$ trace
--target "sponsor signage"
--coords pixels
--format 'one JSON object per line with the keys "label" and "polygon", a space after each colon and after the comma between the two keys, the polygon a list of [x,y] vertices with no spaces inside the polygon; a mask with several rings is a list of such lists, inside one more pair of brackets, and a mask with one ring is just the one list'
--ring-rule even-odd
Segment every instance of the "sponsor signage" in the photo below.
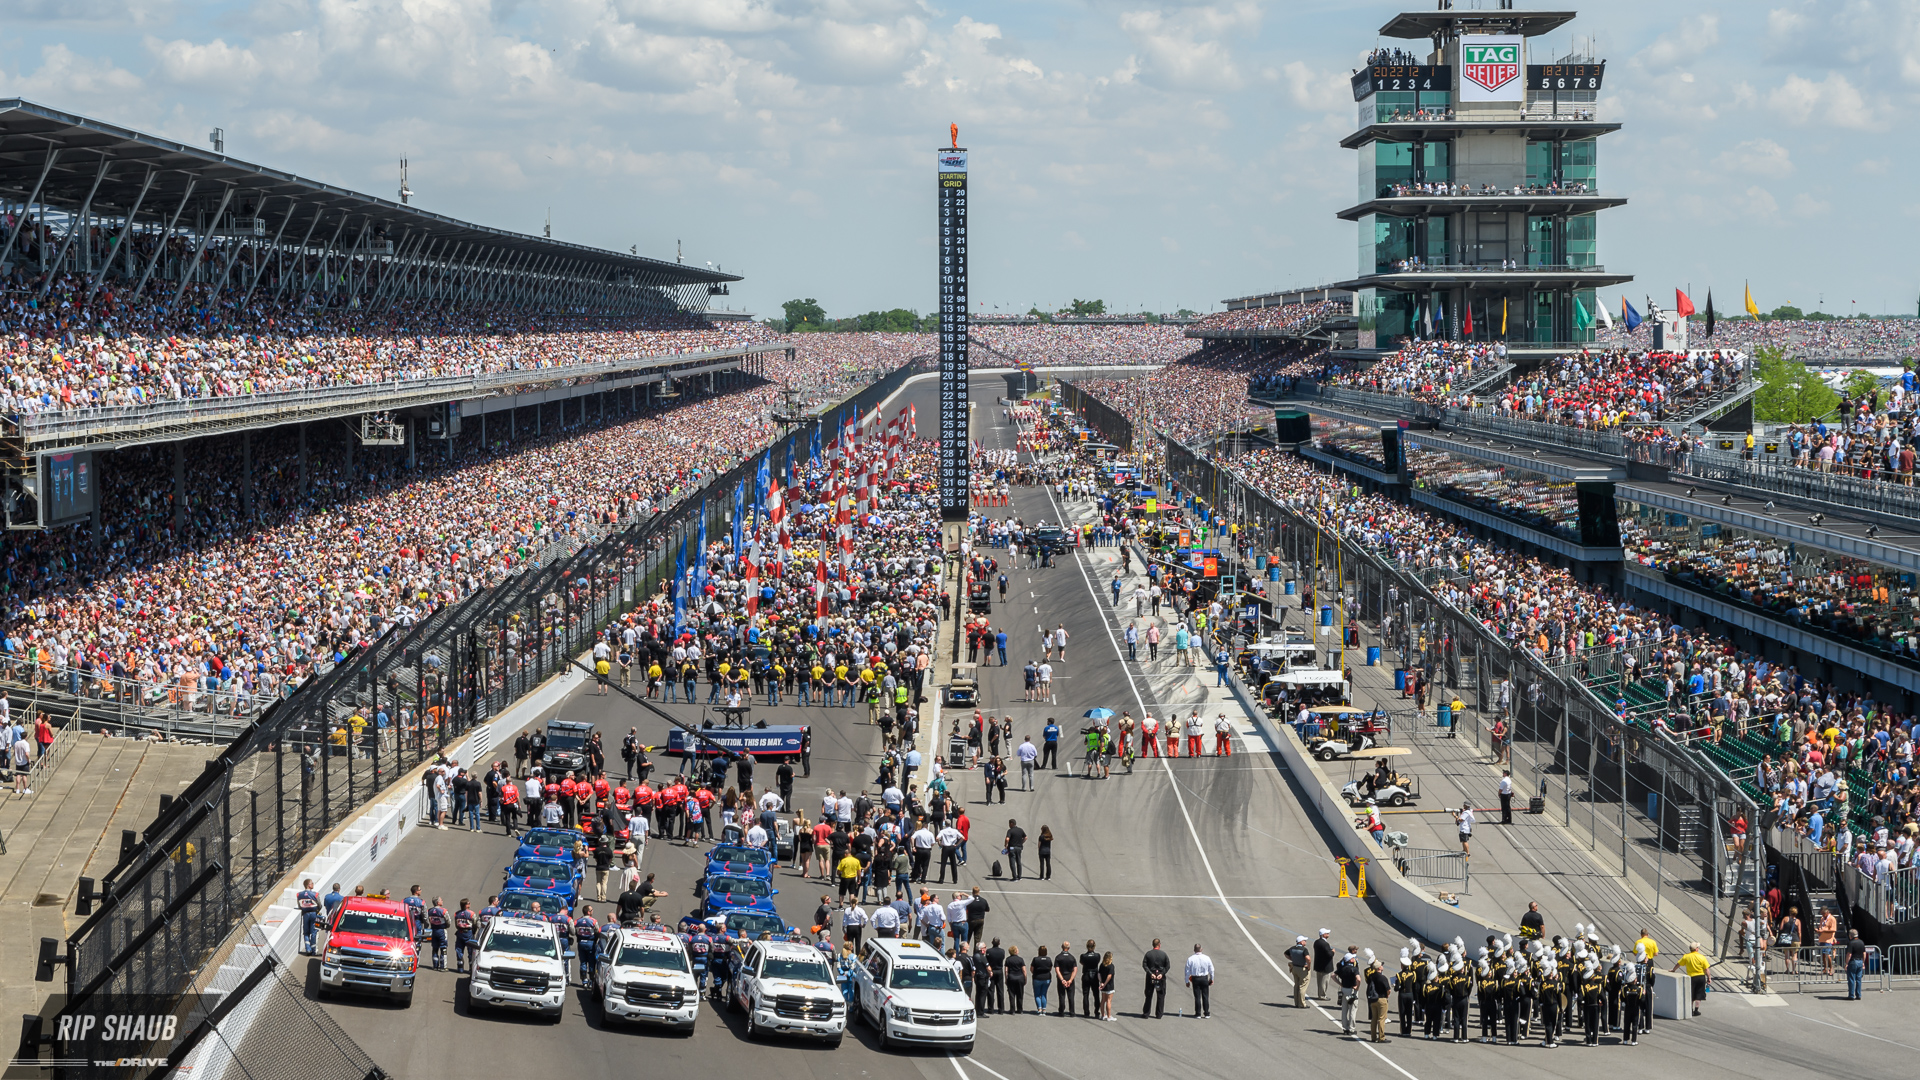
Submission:
{"label": "sponsor signage", "polygon": [[1458,100],[1462,102],[1517,102],[1522,100],[1524,88],[1522,77],[1523,39],[1519,36],[1467,36],[1459,39],[1460,71]]}
{"label": "sponsor signage", "polygon": [[939,431],[938,484],[943,521],[966,521],[970,508],[970,475],[968,414],[967,151],[956,147],[937,150],[939,230],[938,247],[939,324]]}

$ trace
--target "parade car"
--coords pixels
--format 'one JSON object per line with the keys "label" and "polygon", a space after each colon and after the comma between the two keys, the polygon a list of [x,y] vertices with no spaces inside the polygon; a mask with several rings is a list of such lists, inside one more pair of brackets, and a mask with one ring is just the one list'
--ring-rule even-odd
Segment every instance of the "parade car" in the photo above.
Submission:
{"label": "parade car", "polygon": [[580,872],[571,858],[559,859],[524,856],[516,859],[504,868],[506,878],[503,884],[503,891],[523,891],[552,897],[562,908],[571,909],[578,895]]}
{"label": "parade car", "polygon": [[719,845],[708,851],[706,876],[747,876],[771,879],[772,873],[773,855],[767,849],[736,845]]}
{"label": "parade car", "polygon": [[731,1006],[746,1015],[746,1035],[753,1040],[769,1034],[791,1034],[823,1039],[836,1048],[844,1038],[848,1007],[826,958],[813,946],[799,942],[752,941],[745,946],[734,982]]}
{"label": "parade car", "polygon": [[773,915],[777,914],[772,898],[779,891],[773,888],[769,878],[728,874],[722,875],[717,874],[707,877],[704,884],[703,915],[711,916],[742,909]]}
{"label": "parade car", "polygon": [[589,722],[563,720],[556,717],[550,720],[546,729],[546,746],[542,758],[534,763],[553,774],[580,772],[587,768],[587,750],[595,725]]}
{"label": "parade car", "polygon": [[691,1037],[699,1010],[701,993],[681,938],[669,932],[641,929],[616,929],[601,935],[593,989],[600,997],[603,1014],[610,1020],[662,1024]]}
{"label": "parade car", "polygon": [[390,996],[404,1007],[411,1006],[418,966],[413,919],[405,903],[353,895],[342,902],[329,926],[320,967],[319,983],[321,991],[338,990]]}
{"label": "parade car", "polygon": [[562,1018],[569,980],[558,926],[550,922],[528,918],[502,917],[491,920],[476,957],[469,983],[469,1007],[502,1007],[538,1012],[557,1022]]}
{"label": "parade car", "polygon": [[575,846],[580,842],[581,834],[573,830],[540,828],[531,830],[520,837],[514,858],[533,857],[555,859],[572,859]]}
{"label": "parade car", "polygon": [[868,939],[853,973],[855,1014],[875,1031],[882,1048],[895,1044],[923,1044],[948,1046],[964,1054],[972,1051],[976,1027],[975,1003],[962,988],[954,964],[920,939]]}

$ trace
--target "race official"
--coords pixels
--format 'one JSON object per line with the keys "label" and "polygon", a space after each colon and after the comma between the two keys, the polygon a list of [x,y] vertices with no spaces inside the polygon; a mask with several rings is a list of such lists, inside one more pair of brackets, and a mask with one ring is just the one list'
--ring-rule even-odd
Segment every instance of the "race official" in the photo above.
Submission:
{"label": "race official", "polygon": [[1217,978],[1212,960],[1202,950],[1200,944],[1195,944],[1193,953],[1187,959],[1184,970],[1185,982],[1192,989],[1196,1015],[1202,1018],[1210,1018],[1210,990]]}
{"label": "race official", "polygon": [[1156,938],[1152,944],[1152,948],[1143,955],[1143,969],[1145,976],[1145,996],[1141,1012],[1143,1019],[1151,1012],[1154,1018],[1162,1018],[1164,1011],[1166,980],[1170,970],[1170,959],[1162,949],[1160,939]]}

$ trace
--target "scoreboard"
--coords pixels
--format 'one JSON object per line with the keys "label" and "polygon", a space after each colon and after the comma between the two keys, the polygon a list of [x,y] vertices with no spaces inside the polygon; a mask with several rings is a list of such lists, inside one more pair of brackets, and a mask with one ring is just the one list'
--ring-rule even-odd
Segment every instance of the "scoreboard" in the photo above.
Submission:
{"label": "scoreboard", "polygon": [[1451,93],[1453,89],[1453,68],[1449,65],[1374,65],[1360,70],[1351,77],[1355,102],[1379,92],[1432,92]]}
{"label": "scoreboard", "polygon": [[938,150],[939,264],[939,493],[943,521],[966,521],[970,512],[968,400],[967,179],[967,151],[954,146]]}

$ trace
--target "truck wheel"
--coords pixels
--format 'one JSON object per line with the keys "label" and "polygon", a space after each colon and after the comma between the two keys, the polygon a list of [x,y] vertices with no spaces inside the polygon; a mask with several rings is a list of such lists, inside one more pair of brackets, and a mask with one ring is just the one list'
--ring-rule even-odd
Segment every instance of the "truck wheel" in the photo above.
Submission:
{"label": "truck wheel", "polygon": [[760,1032],[754,1020],[751,1010],[749,1009],[747,1015],[745,1026],[745,1035],[749,1041],[758,1041],[760,1038]]}
{"label": "truck wheel", "polygon": [[396,996],[396,1000],[400,1008],[405,1009],[409,1009],[413,1003],[413,992],[406,993],[408,994]]}
{"label": "truck wheel", "polygon": [[826,1044],[831,1049],[837,1049],[842,1045],[844,1033],[835,1036],[835,1037]]}
{"label": "truck wheel", "polygon": [[971,1042],[957,1048],[957,1053],[962,1056],[969,1056],[973,1051],[975,1045]]}

